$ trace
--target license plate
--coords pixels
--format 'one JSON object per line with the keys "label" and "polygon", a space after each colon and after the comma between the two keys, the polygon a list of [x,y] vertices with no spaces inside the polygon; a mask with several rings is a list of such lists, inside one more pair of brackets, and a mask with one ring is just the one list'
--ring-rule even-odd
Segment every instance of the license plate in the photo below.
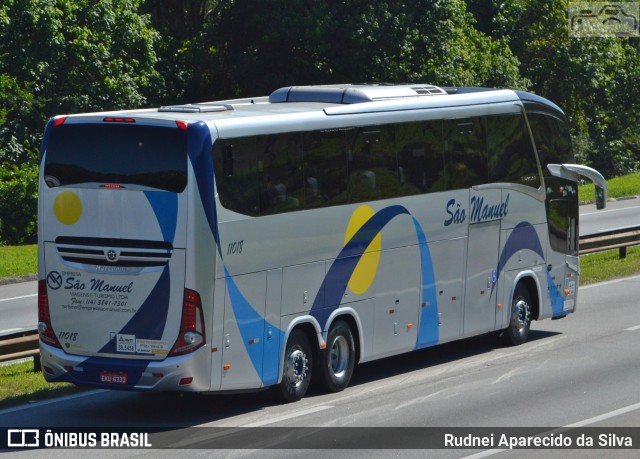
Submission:
{"label": "license plate", "polygon": [[125,373],[105,372],[101,372],[99,376],[101,383],[112,384],[128,384],[128,375]]}

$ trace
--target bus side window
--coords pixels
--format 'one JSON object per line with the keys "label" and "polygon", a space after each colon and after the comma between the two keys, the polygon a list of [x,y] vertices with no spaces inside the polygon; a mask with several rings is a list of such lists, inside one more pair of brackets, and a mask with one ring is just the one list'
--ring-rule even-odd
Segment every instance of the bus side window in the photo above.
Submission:
{"label": "bus side window", "polygon": [[475,117],[464,119],[448,120],[444,121],[445,159],[445,169],[447,184],[447,189],[457,189],[466,188],[476,185],[486,184],[488,180],[488,169],[485,132],[481,118]]}
{"label": "bus side window", "polygon": [[220,201],[224,207],[235,212],[255,216],[259,215],[259,196],[260,188],[257,163],[256,142],[256,137],[247,137],[229,140],[219,139],[214,145],[212,152],[216,182]]}
{"label": "bus side window", "polygon": [[427,122],[398,124],[396,132],[398,155],[398,172],[402,195],[411,195],[428,192],[443,191],[445,187],[443,147],[442,136],[442,121],[428,121]]}
{"label": "bus side window", "polygon": [[298,132],[257,137],[258,167],[260,178],[260,214],[264,215],[284,212],[304,208],[304,191],[302,171],[302,139]]}
{"label": "bus side window", "polygon": [[356,202],[397,197],[399,193],[398,169],[395,148],[394,125],[381,125],[379,126],[368,126],[354,130],[355,136],[352,140],[352,146],[349,151],[349,190],[350,202]]}
{"label": "bus side window", "polygon": [[313,131],[303,133],[304,182],[305,196],[305,208],[312,208],[323,207],[343,204],[347,202],[348,195],[347,190],[347,153],[346,138],[351,129],[337,129],[333,130]]}
{"label": "bus side window", "polygon": [[486,120],[487,132],[487,143],[489,158],[489,182],[508,182],[526,185],[536,188],[540,186],[541,182],[533,146],[522,114],[507,114],[503,115],[488,116]]}

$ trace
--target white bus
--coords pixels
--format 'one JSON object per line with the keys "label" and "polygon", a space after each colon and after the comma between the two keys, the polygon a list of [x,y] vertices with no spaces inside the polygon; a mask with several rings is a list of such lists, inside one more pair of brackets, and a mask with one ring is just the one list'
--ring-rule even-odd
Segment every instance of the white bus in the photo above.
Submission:
{"label": "white bus", "polygon": [[331,392],[348,386],[355,364],[493,331],[515,346],[526,341],[532,320],[563,317],[575,311],[579,279],[578,236],[578,176],[584,175],[596,182],[600,207],[605,203],[606,185],[599,172],[574,164],[565,118],[559,107],[541,97],[518,91],[415,85],[337,85],[282,88],[265,97],[136,110],[53,117],[47,126],[42,151],[39,210],[39,325],[42,367],[46,380],[117,389],[207,392],[253,390],[272,386],[285,402],[303,398],[311,380]]}

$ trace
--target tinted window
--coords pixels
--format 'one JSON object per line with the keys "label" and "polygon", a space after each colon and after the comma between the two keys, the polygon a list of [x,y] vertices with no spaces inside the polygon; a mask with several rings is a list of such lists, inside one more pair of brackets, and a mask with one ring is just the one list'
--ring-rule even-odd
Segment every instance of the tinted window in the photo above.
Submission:
{"label": "tinted window", "polygon": [[389,198],[399,196],[400,191],[396,153],[395,132],[396,125],[385,125],[383,126],[370,126],[354,130],[356,134],[349,152],[349,194],[351,202],[361,202],[372,200]]}
{"label": "tinted window", "polygon": [[398,171],[401,190],[401,195],[409,195],[446,190],[446,177],[444,171],[444,148],[442,136],[442,121],[428,121],[428,122],[410,123],[397,125],[395,134],[398,153]]}
{"label": "tinted window", "polygon": [[486,137],[482,117],[454,120],[448,120],[444,122],[444,134],[446,150],[446,160],[445,171],[447,179],[447,189],[467,188],[476,185],[486,184],[488,179],[488,168],[486,144]]}
{"label": "tinted window", "polygon": [[307,132],[303,133],[304,154],[303,152],[304,166],[305,204],[307,208],[312,208],[343,204],[348,201],[348,160],[349,140],[353,135],[354,129],[338,129]]}
{"label": "tinted window", "polygon": [[487,145],[489,156],[489,182],[505,182],[518,183],[538,188],[541,182],[532,142],[522,114],[490,116],[486,118],[487,136]]}
{"label": "tinted window", "polygon": [[229,140],[222,140],[215,143],[213,151],[214,168],[216,172],[216,178],[220,201],[224,207],[243,214],[255,216],[259,215],[260,209],[260,178],[258,172],[258,153],[256,137],[246,137]]}
{"label": "tinted window", "polygon": [[96,183],[133,184],[176,192],[184,191],[187,181],[187,159],[186,132],[176,128],[127,124],[64,124],[54,127],[46,149],[45,172],[45,182],[51,187],[88,183]]}

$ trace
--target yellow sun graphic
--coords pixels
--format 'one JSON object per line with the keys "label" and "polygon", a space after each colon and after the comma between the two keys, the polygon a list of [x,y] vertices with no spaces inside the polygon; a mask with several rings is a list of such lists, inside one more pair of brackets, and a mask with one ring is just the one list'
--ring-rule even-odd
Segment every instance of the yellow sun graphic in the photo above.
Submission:
{"label": "yellow sun graphic", "polygon": [[[376,275],[379,263],[382,244],[382,237],[379,232],[365,250],[354,271],[348,283],[348,287],[356,294],[363,294],[371,287]],[[353,236],[375,213],[371,207],[364,205],[358,208],[352,215],[346,230],[344,245],[346,245]]]}
{"label": "yellow sun graphic", "polygon": [[55,199],[53,207],[54,213],[56,217],[62,224],[69,225],[75,224],[80,218],[82,214],[82,203],[79,197],[74,192],[68,191],[64,191],[58,195]]}

